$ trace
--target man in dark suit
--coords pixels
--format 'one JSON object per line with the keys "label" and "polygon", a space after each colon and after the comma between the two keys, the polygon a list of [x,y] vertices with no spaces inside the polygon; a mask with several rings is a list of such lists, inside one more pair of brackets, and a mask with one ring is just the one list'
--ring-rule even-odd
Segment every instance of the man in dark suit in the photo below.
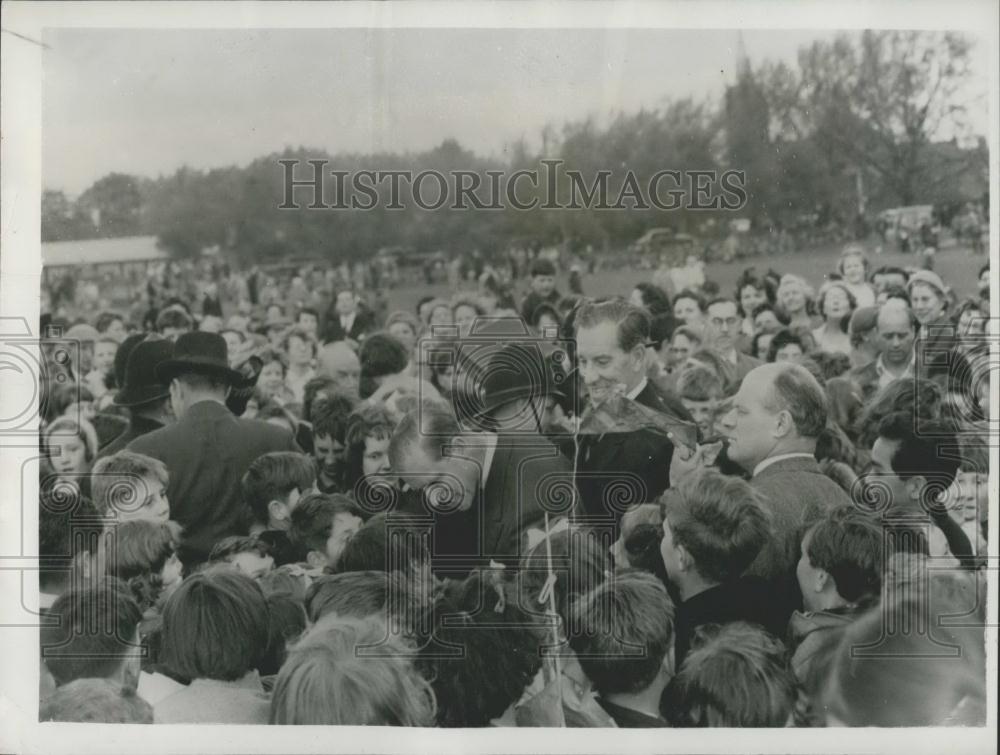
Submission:
{"label": "man in dark suit", "polygon": [[738,340],[742,321],[738,315],[738,306],[734,299],[722,297],[713,300],[706,305],[705,328],[705,346],[718,354],[729,374],[724,377],[727,384],[738,386],[746,375],[754,368],[763,363],[758,359],[738,349]]}
{"label": "man in dark suit", "polygon": [[[617,393],[668,416],[673,416],[689,422],[693,420],[678,398],[648,380],[645,372],[646,346],[649,339],[650,318],[647,312],[621,299],[581,306],[576,322],[577,360],[579,373],[592,403],[599,404]],[[622,515],[629,505],[653,501],[670,485],[670,467],[674,445],[663,435],[645,429],[627,432],[611,432],[596,436],[582,436],[577,446],[577,487],[580,493],[583,511],[587,516],[611,522],[616,529]]]}
{"label": "man in dark suit", "polygon": [[98,458],[109,456],[123,450],[136,438],[162,428],[172,421],[169,388],[158,380],[155,374],[155,368],[157,364],[170,358],[173,350],[172,342],[152,334],[149,339],[132,344],[123,369],[123,386],[114,397],[114,405],[128,407],[130,415],[129,425],[122,433],[100,451]]}
{"label": "man in dark suit", "polygon": [[180,336],[174,345],[171,358],[156,365],[156,377],[167,386],[177,423],[136,438],[127,449],[164,461],[170,474],[168,489],[172,518],[185,528],[178,554],[187,566],[204,561],[214,544],[224,536],[246,534],[249,519],[241,494],[240,481],[251,463],[265,453],[277,451],[300,451],[289,431],[265,422],[238,418],[226,407],[225,400],[231,386],[240,382],[243,375],[229,367],[226,341],[218,334],[191,331]]}
{"label": "man in dark suit", "polygon": [[375,328],[374,319],[370,312],[362,308],[355,293],[348,289],[338,292],[333,307],[326,313],[323,343],[328,343],[347,340],[356,342],[360,341]]}
{"label": "man in dark suit", "polygon": [[458,573],[494,561],[515,567],[524,553],[528,530],[543,530],[546,509],[552,518],[567,512],[572,502],[572,471],[568,461],[544,437],[536,437],[463,432],[450,407],[425,405],[407,415],[394,432],[389,451],[391,468],[409,488],[423,491],[425,510],[432,520],[432,560],[436,568]]}
{"label": "man in dark suit", "polygon": [[763,506],[770,512],[775,536],[761,551],[746,573],[764,578],[773,585],[777,594],[785,598],[786,619],[801,602],[795,573],[803,529],[839,505],[851,504],[851,499],[838,484],[822,473],[814,456],[817,437],[827,424],[828,405],[824,390],[806,368],[790,363],[773,363],[760,366],[748,373],[733,400],[733,408],[724,420],[729,436],[728,457],[751,474],[750,485],[763,496]]}

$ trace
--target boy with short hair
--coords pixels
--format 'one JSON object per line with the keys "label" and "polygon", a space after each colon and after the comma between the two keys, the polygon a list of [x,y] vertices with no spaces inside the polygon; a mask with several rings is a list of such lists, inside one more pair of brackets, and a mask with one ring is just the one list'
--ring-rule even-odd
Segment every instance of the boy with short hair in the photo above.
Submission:
{"label": "boy with short hair", "polygon": [[822,647],[825,636],[853,621],[879,598],[882,574],[883,531],[876,521],[850,506],[841,506],[806,531],[802,540],[802,554],[796,568],[796,574],[806,610],[794,612],[789,625],[789,646],[795,648],[792,667],[799,680],[806,681],[814,658]]}
{"label": "boy with short hair", "polygon": [[279,566],[300,560],[299,555],[288,536],[291,525],[291,514],[301,497],[311,491],[315,483],[316,477],[313,461],[303,454],[292,452],[271,452],[260,457],[251,464],[241,482],[244,499],[253,518],[249,532],[268,546],[275,565]]}
{"label": "boy with short hair", "polygon": [[665,587],[654,575],[639,570],[625,570],[579,599],[573,609],[569,642],[576,654],[581,667],[596,689],[599,703],[621,728],[664,727],[668,725],[659,712],[660,698],[673,674],[672,650],[674,607]]}
{"label": "boy with short hair", "polygon": [[362,520],[355,512],[354,504],[348,497],[341,494],[331,494],[313,493],[302,498],[292,512],[290,536],[304,555],[305,565],[316,575],[334,569],[347,544],[361,526]]}
{"label": "boy with short hair", "polygon": [[51,696],[42,702],[39,713],[39,721],[50,721],[74,723],[106,723],[153,724],[153,710],[150,704],[129,689],[107,679],[83,678],[69,683],[61,687]]}
{"label": "boy with short hair", "polygon": [[723,396],[723,387],[722,380],[715,371],[703,366],[692,366],[681,370],[677,383],[677,392],[684,406],[691,414],[698,425],[704,440],[713,435],[713,427],[719,402]]}
{"label": "boy with short hair", "polygon": [[91,485],[94,506],[100,514],[114,517],[120,522],[138,519],[147,519],[164,523],[170,519],[170,508],[166,493],[169,480],[168,470],[162,461],[140,453],[125,450],[100,459],[95,464],[91,473]]}
{"label": "boy with short hair", "polygon": [[314,456],[317,471],[316,486],[319,491],[325,493],[342,493],[346,445],[346,431],[349,417],[355,408],[355,402],[350,398],[342,394],[336,394],[326,399],[318,401],[312,407],[311,415]]}
{"label": "boy with short hair", "polygon": [[143,614],[124,582],[110,577],[100,577],[84,587],[69,590],[56,600],[49,613],[56,621],[41,628],[41,657],[58,687],[82,678],[108,679],[132,690],[136,689],[139,679],[142,650],[138,630]]}
{"label": "boy with short hair", "polygon": [[676,615],[675,664],[678,669],[689,649],[695,629],[706,624],[724,624],[740,620],[760,624],[779,635],[785,631],[785,619],[776,605],[772,590],[763,579],[743,575],[771,537],[770,517],[762,504],[760,495],[746,481],[710,470],[687,478],[663,495],[664,513],[661,553],[668,578],[678,598]]}
{"label": "boy with short hair", "polygon": [[530,272],[531,278],[531,290],[522,303],[520,313],[523,319],[528,322],[539,305],[543,303],[548,303],[554,306],[561,300],[561,295],[554,285],[557,272],[555,265],[552,261],[544,258],[538,258],[532,264]]}

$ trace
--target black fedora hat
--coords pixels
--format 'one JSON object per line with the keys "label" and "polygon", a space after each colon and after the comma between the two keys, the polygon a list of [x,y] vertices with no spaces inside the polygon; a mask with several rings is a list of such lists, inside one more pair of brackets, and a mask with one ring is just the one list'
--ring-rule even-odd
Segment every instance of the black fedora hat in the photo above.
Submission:
{"label": "black fedora hat", "polygon": [[127,407],[140,405],[164,398],[169,395],[168,385],[156,378],[156,368],[159,363],[171,357],[173,345],[169,340],[154,335],[145,340],[141,340],[130,348],[123,371],[123,385],[114,398],[114,404]]}
{"label": "black fedora hat", "polygon": [[220,334],[198,331],[182,333],[174,344],[171,357],[159,363],[156,368],[156,374],[159,380],[168,385],[173,378],[185,373],[192,373],[206,375],[218,378],[231,385],[242,383],[243,375],[229,366],[227,345],[225,339]]}
{"label": "black fedora hat", "polygon": [[506,403],[514,400],[563,394],[565,390],[563,385],[567,377],[560,350],[548,344],[534,342],[514,341],[503,346],[489,361],[480,391],[481,410],[483,414],[488,414]]}

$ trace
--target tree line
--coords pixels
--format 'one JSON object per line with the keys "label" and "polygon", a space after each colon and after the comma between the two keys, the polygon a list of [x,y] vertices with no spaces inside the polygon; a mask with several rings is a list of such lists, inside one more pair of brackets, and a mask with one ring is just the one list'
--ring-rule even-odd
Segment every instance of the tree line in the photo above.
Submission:
{"label": "tree line", "polygon": [[[530,149],[524,141],[510,145],[502,158],[479,157],[450,138],[425,153],[335,154],[300,146],[258,158],[246,166],[201,170],[185,167],[157,179],[113,173],[101,178],[73,201],[60,191],[46,190],[42,197],[42,241],[154,234],[169,251],[183,257],[215,245],[250,262],[289,257],[360,259],[383,247],[399,246],[421,251],[495,251],[513,244],[565,244],[610,249],[629,244],[651,227],[724,235],[730,218],[747,217],[758,232],[844,226],[863,228],[883,208],[913,204],[936,204],[946,220],[968,201],[984,202],[988,184],[988,154],[985,138],[972,136],[968,116],[975,103],[967,100],[972,42],[961,34],[866,30],[801,48],[795,65],[768,61],[754,69],[744,61],[720,101],[690,98],[670,100],[661,107],[614,115],[603,127],[592,118],[544,128],[541,149]],[[745,174],[746,206],[738,211],[691,210],[689,195],[678,210],[630,209],[609,212],[591,208],[472,211],[374,208],[368,211],[282,210],[285,175],[279,160],[326,160],[328,170],[352,173],[362,170],[473,171],[486,180],[488,171],[544,170],[542,160],[555,159],[585,176],[611,170],[610,191],[617,196],[627,170],[644,182],[661,170],[739,170]],[[530,185],[518,190],[524,200],[532,199]],[[570,190],[564,175],[560,178],[558,192]]]}

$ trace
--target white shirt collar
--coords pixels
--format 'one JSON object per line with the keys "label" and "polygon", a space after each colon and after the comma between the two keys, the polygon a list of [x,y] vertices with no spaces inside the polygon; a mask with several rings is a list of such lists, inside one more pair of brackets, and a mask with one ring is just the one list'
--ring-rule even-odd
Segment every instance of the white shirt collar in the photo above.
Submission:
{"label": "white shirt collar", "polygon": [[632,400],[636,400],[638,395],[644,390],[648,382],[648,378],[644,376],[640,382],[630,391],[626,394],[626,398]]}
{"label": "white shirt collar", "polygon": [[766,459],[759,463],[753,470],[752,477],[756,477],[762,471],[773,464],[787,459],[800,458],[805,458],[814,459],[814,454],[803,452],[794,452],[792,453],[780,454]]}
{"label": "white shirt collar", "polygon": [[886,366],[880,353],[875,362],[875,367],[876,373],[879,379],[879,386],[883,387],[893,380],[914,375],[915,359],[915,353],[911,352],[911,357],[904,371],[898,375],[890,371]]}
{"label": "white shirt collar", "polygon": [[482,446],[485,450],[480,481],[480,486],[484,485],[490,473],[497,446],[498,436],[492,433],[484,433],[482,436]]}

